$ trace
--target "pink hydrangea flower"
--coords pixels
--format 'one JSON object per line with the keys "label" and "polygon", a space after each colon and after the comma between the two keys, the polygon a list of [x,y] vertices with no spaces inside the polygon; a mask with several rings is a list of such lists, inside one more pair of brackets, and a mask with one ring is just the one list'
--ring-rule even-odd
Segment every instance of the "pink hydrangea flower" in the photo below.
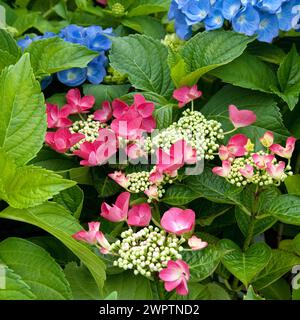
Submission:
{"label": "pink hydrangea flower", "polygon": [[190,232],[193,230],[195,223],[195,213],[193,210],[189,209],[184,210],[176,207],[170,209],[164,213],[161,219],[161,225],[165,231],[176,234],[177,235],[181,235],[185,233]]}
{"label": "pink hydrangea flower", "polygon": [[54,132],[48,132],[46,133],[45,142],[53,149],[57,152],[60,153],[64,153],[81,140],[85,138],[84,134],[76,133],[72,134],[67,128],[61,128]]}
{"label": "pink hydrangea flower", "polygon": [[254,112],[249,110],[240,110],[235,106],[234,105],[230,105],[229,108],[229,113],[230,119],[233,124],[235,128],[239,128],[246,127],[250,125],[255,122],[256,122],[256,116]]}
{"label": "pink hydrangea flower", "polygon": [[273,155],[265,155],[253,154],[252,157],[256,166],[261,169],[266,169],[268,164],[273,162],[272,161],[274,160],[275,156]]}
{"label": "pink hydrangea flower", "polygon": [[261,144],[265,147],[268,148],[274,143],[274,135],[271,131],[267,131],[260,139]]}
{"label": "pink hydrangea flower", "polygon": [[285,170],[285,166],[286,166],[284,162],[282,161],[281,160],[278,164],[268,163],[267,166],[266,170],[269,175],[274,179],[280,181],[283,175]]}
{"label": "pink hydrangea flower", "polygon": [[158,187],[155,185],[153,185],[151,186],[143,192],[151,199],[158,200],[159,198],[158,191]]}
{"label": "pink hydrangea flower", "polygon": [[108,174],[108,176],[121,186],[126,189],[128,189],[127,188],[129,184],[129,180],[126,176],[125,174],[120,171],[115,171],[114,173]]}
{"label": "pink hydrangea flower", "polygon": [[110,104],[108,101],[104,101],[102,105],[102,108],[94,112],[94,120],[100,121],[101,123],[105,123],[112,118],[113,112]]}
{"label": "pink hydrangea flower", "polygon": [[222,161],[224,160],[228,160],[233,161],[235,157],[238,157],[243,156],[247,153],[246,146],[248,142],[248,137],[242,134],[237,134],[233,136],[232,136],[229,141],[227,145],[227,146],[222,145],[219,149],[219,156]]}
{"label": "pink hydrangea flower", "polygon": [[199,250],[203,249],[208,246],[208,243],[197,237],[198,236],[193,235],[192,237],[188,239],[188,244],[192,250]]}
{"label": "pink hydrangea flower", "polygon": [[95,98],[92,96],[85,96],[81,98],[81,94],[79,89],[73,89],[69,90],[66,96],[67,104],[70,109],[72,114],[81,113],[87,113],[94,106],[95,102]]}
{"label": "pink hydrangea flower", "polygon": [[146,157],[147,155],[147,153],[143,149],[140,144],[140,142],[138,143],[130,144],[126,146],[125,151],[128,157],[133,160],[138,159],[142,157]]}
{"label": "pink hydrangea flower", "polygon": [[132,226],[143,227],[148,226],[151,220],[152,215],[151,212],[151,208],[149,204],[145,203],[141,204],[135,205],[129,210],[128,215],[128,219],[127,221],[128,225]]}
{"label": "pink hydrangea flower", "polygon": [[200,91],[198,91],[197,85],[195,85],[191,87],[186,86],[175,90],[174,89],[173,96],[179,103],[179,107],[181,108],[190,102],[202,96],[202,92]]}
{"label": "pink hydrangea flower", "polygon": [[245,168],[240,169],[239,172],[247,179],[251,179],[254,175],[254,168],[250,165],[246,164],[248,165],[245,165]]}
{"label": "pink hydrangea flower", "polygon": [[70,115],[70,108],[67,106],[62,107],[61,109],[56,105],[48,103],[46,103],[47,120],[48,128],[59,128],[68,127],[72,125],[72,121],[67,117]]}
{"label": "pink hydrangea flower", "polygon": [[177,294],[182,295],[187,295],[188,293],[187,281],[189,280],[190,276],[189,267],[187,263],[182,260],[178,260],[174,261],[170,260],[167,264],[167,268],[162,269],[159,273],[159,278],[164,281],[164,284],[165,290],[169,292],[175,289],[176,289]]}
{"label": "pink hydrangea flower", "polygon": [[99,232],[100,226],[100,222],[90,222],[89,224],[88,222],[89,229],[88,231],[82,230],[71,236],[78,241],[82,241],[90,244],[93,245],[99,244],[101,247],[100,252],[104,254],[106,254],[109,252],[110,246],[109,242],[107,240],[104,235],[100,230]]}
{"label": "pink hydrangea flower", "polygon": [[115,222],[126,221],[129,207],[130,193],[128,192],[122,192],[117,198],[116,203],[111,206],[104,202],[102,203],[101,208],[101,213],[100,215],[104,218],[112,222]]}
{"label": "pink hydrangea flower", "polygon": [[213,173],[222,177],[227,178],[229,175],[231,171],[231,163],[229,161],[225,160],[223,161],[222,162],[222,167],[215,167],[212,169]]}
{"label": "pink hydrangea flower", "polygon": [[274,144],[270,146],[270,150],[277,155],[284,158],[289,159],[292,157],[293,152],[295,148],[295,144],[297,139],[293,137],[289,137],[286,142],[286,146],[284,147],[278,144]]}
{"label": "pink hydrangea flower", "polygon": [[96,2],[103,6],[106,6],[108,1],[109,0],[96,0]]}
{"label": "pink hydrangea flower", "polygon": [[159,184],[163,181],[164,177],[163,173],[157,170],[155,171],[150,174],[149,181],[154,184]]}
{"label": "pink hydrangea flower", "polygon": [[117,151],[117,143],[116,138],[114,134],[111,130],[105,129],[100,129],[98,138],[93,142],[85,142],[80,145],[80,149],[72,153],[84,159],[80,163],[81,165],[86,166],[95,166],[102,165],[108,161]]}

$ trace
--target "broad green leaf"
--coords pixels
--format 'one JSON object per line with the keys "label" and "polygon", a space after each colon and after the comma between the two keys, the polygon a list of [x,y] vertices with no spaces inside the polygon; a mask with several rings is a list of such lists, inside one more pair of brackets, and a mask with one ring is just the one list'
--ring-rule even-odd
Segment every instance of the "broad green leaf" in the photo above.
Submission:
{"label": "broad green leaf", "polygon": [[30,12],[25,9],[23,11],[23,9],[18,11],[17,17],[14,21],[12,25],[12,27],[16,29],[17,31],[17,36],[21,36],[24,32],[33,27],[35,27],[40,16],[40,13],[38,12]]}
{"label": "broad green leaf", "polygon": [[143,16],[144,16],[155,13],[168,11],[170,4],[170,0],[137,0],[133,2],[133,3],[128,9],[128,17]]}
{"label": "broad green leaf", "polygon": [[139,275],[135,276],[132,271],[128,271],[122,274],[114,275],[109,275],[105,283],[104,290],[104,294],[108,295],[117,290],[119,300],[152,300],[152,294],[151,290],[150,281],[145,277]]}
{"label": "broad green leaf", "polygon": [[300,234],[299,234],[292,240],[291,247],[292,245],[292,249],[299,257],[300,255]]}
{"label": "broad green leaf", "polygon": [[0,146],[11,156],[15,159],[17,165],[21,165],[25,164],[35,156],[41,148],[43,143],[47,126],[46,121],[46,116],[44,100],[39,84],[34,77],[28,54],[25,54],[18,62],[15,66],[10,66],[2,71],[0,78]]}
{"label": "broad green leaf", "polygon": [[127,19],[123,19],[122,22],[123,25],[136,31],[147,36],[151,37],[155,39],[163,39],[166,33],[164,27],[159,20],[153,17],[149,16],[136,16]]}
{"label": "broad green leaf", "polygon": [[159,41],[149,37],[141,35],[130,35],[132,36],[124,37],[112,38],[113,43],[110,58],[112,67],[119,71],[120,73],[128,75],[130,81],[135,88],[156,93],[168,98],[172,95],[174,88],[170,75],[169,69],[166,63],[168,53],[168,49],[161,43]]}
{"label": "broad green leaf", "polygon": [[95,281],[88,269],[83,265],[78,265],[74,262],[70,262],[72,263],[67,264],[64,270],[66,277],[70,284],[74,300],[100,300],[99,290]]}
{"label": "broad green leaf", "polygon": [[10,219],[27,223],[34,225],[48,232],[61,241],[85,264],[93,276],[99,288],[101,294],[105,279],[105,266],[101,259],[94,254],[87,246],[72,238],[72,235],[82,229],[82,228],[74,217],[65,209],[61,206],[55,203],[45,203],[45,204],[28,209],[14,209],[10,207],[0,213],[0,218]]}
{"label": "broad green leaf", "polygon": [[198,300],[231,300],[231,298],[226,289],[218,283],[214,282],[212,282],[205,285],[204,290],[200,291],[197,297]]}
{"label": "broad green leaf", "polygon": [[258,243],[254,244],[247,249],[246,252],[242,252],[240,248],[233,241],[224,239],[219,242],[220,248],[226,252],[221,259],[224,266],[237,278],[247,287],[251,282],[256,275],[267,265],[271,257],[271,249],[264,243]]}
{"label": "broad green leaf", "polygon": [[253,55],[254,55],[263,61],[279,65],[283,60],[285,58],[286,54],[281,48],[276,46],[272,44],[256,41],[257,42],[252,42],[247,48],[247,52]]}
{"label": "broad green leaf", "polygon": [[263,289],[259,290],[262,295],[268,300],[290,300],[291,298],[291,291],[289,283],[285,280],[285,279],[281,278],[275,282],[268,286]]}
{"label": "broad green leaf", "polygon": [[[17,62],[21,55],[21,49],[18,47],[16,42],[10,34],[1,28],[1,21],[0,23],[0,71],[7,66],[14,64]],[[1,5],[0,7],[0,12],[1,10]],[[1,17],[1,12],[0,15]]]}
{"label": "broad green leaf", "polygon": [[242,190],[242,188],[238,188],[230,184],[224,179],[212,173],[211,168],[206,167],[204,171],[201,175],[189,176],[185,180],[184,178],[184,183],[196,194],[198,194],[198,197],[203,197],[211,201],[219,203],[237,204],[240,203],[239,198],[239,194]]}
{"label": "broad green leaf", "polygon": [[248,127],[240,129],[237,132],[245,134],[254,142],[260,146],[259,138],[268,130],[274,132],[276,141],[276,143],[283,143],[290,134],[284,125],[280,111],[274,99],[269,95],[262,93],[235,87],[229,85],[226,86],[216,93],[202,109],[201,112],[206,116],[221,122],[225,130],[231,129],[232,125],[229,120],[228,107],[230,104],[234,104],[240,109],[245,109],[252,110],[257,116],[257,121]]}
{"label": "broad green leaf", "polygon": [[63,179],[62,177],[52,172],[42,168],[31,166],[17,167],[10,158],[5,155],[7,154],[0,150],[0,161],[1,167],[6,169],[0,177],[0,197],[10,205],[15,208],[28,208],[40,204],[56,195],[61,191],[70,187],[74,186],[75,182],[73,181]]}
{"label": "broad green leaf", "polygon": [[264,288],[276,281],[288,272],[291,271],[294,266],[300,264],[300,258],[293,254],[282,250],[274,249],[276,250],[272,250],[271,258],[269,262],[266,266],[257,276],[254,280],[253,286],[259,290]]}
{"label": "broad green leaf", "polygon": [[8,238],[0,243],[0,258],[8,267],[21,276],[23,281],[28,285],[38,300],[63,300],[72,298],[71,289],[60,266],[55,261],[45,250],[29,241],[19,238]]}
{"label": "broad green leaf", "polygon": [[115,99],[120,97],[124,95],[129,91],[130,85],[125,84],[123,85],[95,85],[87,84],[83,86],[83,90],[85,95],[92,95],[95,97],[96,103],[95,109],[101,109],[102,104],[104,101],[108,101],[112,102]]}
{"label": "broad green leaf", "polygon": [[108,296],[103,299],[105,300],[118,300],[118,295],[117,291],[112,291],[114,292],[111,292]]}
{"label": "broad green leaf", "polygon": [[79,186],[75,186],[62,191],[52,199],[59,204],[63,206],[72,213],[75,218],[79,219],[83,205],[84,195],[83,191],[81,190]]}
{"label": "broad green leaf", "polygon": [[[277,221],[277,219],[273,217],[266,217],[264,218],[255,220],[254,225],[253,237],[260,234],[271,228]],[[252,218],[239,208],[237,207],[236,206],[235,213],[236,220],[240,229],[245,237],[248,233],[249,228],[251,220],[251,219]]]}
{"label": "broad green leaf", "polygon": [[162,129],[166,128],[172,124],[173,123],[174,105],[166,104],[155,109],[154,113],[153,114],[156,120],[156,128],[158,129]]}
{"label": "broad green leaf", "polygon": [[117,193],[121,190],[122,190],[120,186],[109,177],[106,175],[102,174],[102,176],[98,176],[94,177],[94,185],[99,195],[99,197],[104,198],[115,195]]}
{"label": "broad green leaf", "polygon": [[287,224],[296,225],[300,225],[300,196],[294,195],[285,194],[277,197],[275,201],[270,204],[266,205],[262,208],[262,214],[270,215],[276,218],[280,221]]}
{"label": "broad green leaf", "polygon": [[291,110],[293,110],[299,99],[300,89],[300,57],[297,51],[294,45],[289,53],[281,63],[277,73],[279,82],[281,89],[282,94],[279,94],[288,105]]}
{"label": "broad green leaf", "polygon": [[24,51],[30,53],[30,58],[33,69],[36,77],[41,77],[55,73],[59,71],[77,67],[78,68],[82,68],[86,67],[89,62],[94,58],[99,55],[95,52],[90,50],[85,47],[78,44],[74,44],[63,40],[57,37],[53,37],[55,38],[44,39],[32,42]]}
{"label": "broad green leaf", "polygon": [[33,293],[28,285],[24,282],[20,276],[1,262],[1,257],[0,260],[0,300],[32,300],[37,298]]}
{"label": "broad green leaf", "polygon": [[206,73],[218,67],[229,63],[240,56],[246,48],[248,43],[252,42],[255,38],[244,36],[244,35],[229,31],[217,30],[219,31],[212,31],[199,33],[197,34],[185,44],[176,57],[171,57],[169,60],[172,78],[177,87],[196,84],[201,77]]}
{"label": "broad green leaf", "polygon": [[205,279],[211,275],[215,271],[219,264],[221,260],[222,254],[223,254],[221,250],[215,246],[211,245],[207,245],[209,246],[201,250],[187,251],[183,252],[182,256],[184,261],[189,265],[191,277],[190,280],[192,282],[197,282]]}
{"label": "broad green leaf", "polygon": [[175,184],[177,185],[172,185],[166,189],[164,196],[161,200],[161,201],[170,205],[176,206],[177,205],[184,205],[198,198],[199,194],[193,191],[185,185],[181,184]]}
{"label": "broad green leaf", "polygon": [[290,176],[286,178],[284,182],[289,194],[292,194],[300,196],[300,174],[295,174],[297,175]]}
{"label": "broad green leaf", "polygon": [[250,285],[247,291],[246,295],[244,295],[243,300],[265,300],[265,299],[261,297],[261,296],[256,293],[255,292],[252,286]]}
{"label": "broad green leaf", "polygon": [[245,53],[232,62],[224,66],[218,68],[210,72],[213,75],[221,79],[225,82],[241,87],[253,90],[256,90],[269,93],[272,92],[270,88],[277,88],[277,78],[275,73],[272,68],[258,58],[247,53]]}

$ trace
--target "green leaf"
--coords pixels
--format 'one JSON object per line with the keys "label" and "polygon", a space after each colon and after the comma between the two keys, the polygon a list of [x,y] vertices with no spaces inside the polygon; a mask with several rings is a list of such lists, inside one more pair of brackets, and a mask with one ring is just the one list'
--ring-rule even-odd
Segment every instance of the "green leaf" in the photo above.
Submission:
{"label": "green leaf", "polygon": [[128,9],[128,17],[142,16],[160,12],[164,12],[168,11],[170,4],[170,0],[137,0],[133,2],[133,3]]}
{"label": "green leaf", "polygon": [[299,99],[300,89],[300,57],[294,45],[289,53],[281,63],[277,74],[282,94],[278,94],[288,105],[291,111],[293,110],[297,103]]}
{"label": "green leaf", "polygon": [[95,97],[96,103],[96,109],[100,109],[104,101],[108,101],[111,102],[115,99],[120,97],[124,95],[129,91],[130,85],[126,84],[122,85],[97,85],[87,84],[83,86],[83,91],[85,95],[92,95]]}
{"label": "green leaf", "polygon": [[245,53],[232,62],[226,65],[212,71],[211,74],[221,79],[225,82],[241,87],[253,90],[256,90],[268,93],[272,92],[270,88],[277,88],[277,78],[275,73],[272,68],[258,58],[247,53]]}
{"label": "green leaf", "polygon": [[52,199],[59,204],[63,206],[72,213],[75,218],[79,219],[83,205],[84,195],[83,191],[81,190],[79,186],[75,186],[62,191]]}
{"label": "green leaf", "polygon": [[174,105],[167,104],[160,107],[156,108],[153,114],[156,120],[156,128],[158,129],[162,129],[166,128],[172,124],[173,122]]}
{"label": "green leaf", "polygon": [[266,266],[257,276],[254,280],[253,285],[258,290],[262,289],[270,285],[276,281],[288,272],[291,271],[294,266],[300,264],[300,258],[293,254],[282,250],[274,249],[276,250],[272,250],[271,258],[269,262]]}
{"label": "green leaf", "polygon": [[300,256],[300,234],[298,234],[292,241],[292,248],[295,253],[299,256]]}
{"label": "green leaf", "polygon": [[35,27],[40,16],[40,13],[38,12],[30,12],[25,9],[19,11],[17,16],[12,25],[11,26],[17,30],[17,36],[21,36],[24,32],[33,27]]}
{"label": "green leaf", "polygon": [[300,196],[294,195],[285,194],[277,197],[276,200],[269,204],[262,207],[261,212],[266,215],[270,215],[276,218],[280,221],[287,224],[296,225],[300,225]]}
{"label": "green leaf", "polygon": [[252,286],[250,285],[247,291],[247,293],[248,294],[244,295],[243,300],[266,300],[260,296],[256,293],[255,292]]}
{"label": "green leaf", "polygon": [[223,88],[215,94],[203,108],[201,111],[207,117],[215,119],[220,122],[221,122],[225,130],[233,128],[229,120],[228,107],[231,103],[235,105],[240,109],[245,109],[252,110],[257,116],[257,120],[255,123],[248,127],[240,129],[237,132],[247,135],[251,140],[257,144],[260,144],[259,139],[267,130],[274,132],[275,138],[279,143],[283,143],[290,134],[284,125],[280,111],[274,99],[269,95],[258,92],[253,93],[253,91],[239,88],[228,85]]}
{"label": "green leaf", "polygon": [[1,167],[6,169],[0,178],[0,197],[10,205],[15,208],[28,208],[42,203],[67,188],[74,186],[75,182],[73,181],[63,179],[62,177],[48,170],[33,166],[21,167],[17,167],[9,157],[0,149],[0,161]]}
{"label": "green leaf", "polygon": [[280,279],[279,279],[275,282],[261,290],[260,291],[267,300],[290,300],[291,298],[291,292],[289,283],[284,279],[282,278]]}
{"label": "green leaf", "polygon": [[127,271],[127,272],[115,275],[109,275],[105,283],[104,290],[104,294],[108,295],[115,291],[119,292],[118,293],[118,300],[152,300],[152,293],[151,289],[150,282],[147,278],[139,275],[137,276],[134,275],[133,272]]}
{"label": "green leaf", "polygon": [[184,261],[189,265],[191,275],[190,282],[197,282],[205,279],[211,275],[216,269],[221,261],[222,251],[212,245],[210,245],[202,250],[188,251],[183,252],[182,256]]}
{"label": "green leaf", "polygon": [[101,294],[105,279],[105,264],[85,245],[77,241],[71,237],[72,235],[82,229],[82,228],[74,217],[66,210],[61,206],[55,203],[45,203],[45,204],[28,209],[14,209],[10,207],[0,213],[0,218],[10,219],[27,223],[32,224],[48,232],[61,241],[85,264],[93,276],[99,288]]}
{"label": "green leaf", "polygon": [[168,54],[168,49],[161,43],[157,40],[141,35],[130,35],[132,36],[124,37],[112,38],[112,48],[110,56],[111,66],[122,74],[127,74],[131,83],[135,88],[156,93],[168,98],[172,95],[174,88],[172,81],[170,77],[170,72],[166,62]]}
{"label": "green leaf", "polygon": [[70,284],[74,300],[100,300],[99,291],[94,279],[88,269],[83,265],[78,266],[75,262],[71,262],[66,265],[64,270],[66,277]]}
{"label": "green leaf", "polygon": [[175,184],[177,185],[172,185],[166,189],[164,196],[161,200],[161,201],[170,205],[176,206],[177,205],[184,205],[198,198],[199,197],[198,193],[196,193],[185,185],[181,184]]}
{"label": "green leaf", "polygon": [[57,37],[48,39],[44,39],[32,42],[24,51],[30,53],[31,64],[35,74],[37,77],[41,77],[55,73],[64,70],[72,68],[82,68],[86,67],[89,62],[93,59],[98,56],[98,53],[90,50],[85,47],[78,44],[74,44],[63,40]]}
{"label": "green leaf", "polygon": [[254,55],[263,61],[279,65],[283,60],[285,58],[286,54],[282,49],[272,44],[256,41],[257,42],[252,42],[247,48],[247,52],[251,53],[250,54]]}
{"label": "green leaf", "polygon": [[199,33],[197,34],[185,44],[176,57],[172,57],[169,60],[172,78],[177,87],[196,84],[201,77],[206,73],[218,67],[229,63],[240,56],[246,48],[248,43],[252,42],[254,38],[248,37],[234,32],[219,30],[217,31],[212,31]]}
{"label": "green leaf", "polygon": [[197,297],[198,300],[231,300],[231,299],[228,293],[224,287],[220,285],[221,284],[215,282],[211,282],[211,283],[206,284],[203,289],[199,293]]}
{"label": "green leaf", "polygon": [[136,31],[147,36],[157,39],[161,39],[164,38],[166,32],[165,31],[164,27],[159,20],[150,16],[135,16],[137,17],[132,17],[128,19],[123,19],[122,22],[123,25]]}
{"label": "green leaf", "polygon": [[[37,298],[33,293],[28,285],[22,280],[20,276],[10,269],[0,261],[0,300],[32,300]],[[2,288],[1,284],[5,284]],[[3,276],[2,274],[3,271]]]}
{"label": "green leaf", "polygon": [[[21,55],[21,50],[18,46],[16,42],[10,34],[1,28],[1,21],[0,23],[0,71],[7,66],[14,64],[18,61]],[[0,12],[1,10],[1,5],[0,7]]]}
{"label": "green leaf", "polygon": [[0,146],[11,156],[15,159],[17,165],[21,165],[25,164],[35,156],[41,148],[43,144],[47,126],[46,121],[46,115],[44,101],[39,84],[35,79],[30,64],[29,55],[25,54],[18,62],[15,66],[10,66],[2,71],[0,78],[0,104],[1,108],[0,117]]}
{"label": "green leaf", "polygon": [[198,194],[198,197],[203,197],[207,199],[218,203],[222,203],[235,204],[239,203],[239,194],[242,190],[242,188],[238,188],[233,185],[229,184],[225,179],[213,174],[211,168],[206,167],[201,175],[189,176],[184,180],[185,184],[196,194]]}
{"label": "green leaf", "polygon": [[99,197],[104,198],[115,195],[117,193],[121,190],[121,187],[109,177],[106,175],[101,175],[103,176],[98,176],[94,178],[94,185],[99,195]]}
{"label": "green leaf", "polygon": [[267,265],[271,257],[271,249],[264,243],[257,243],[252,245],[246,252],[242,252],[240,248],[234,242],[230,240],[224,239],[219,242],[220,248],[226,252],[222,258],[222,262],[225,267],[237,278],[247,287],[251,282],[256,275]]}
{"label": "green leaf", "polygon": [[63,300],[72,298],[70,287],[61,268],[49,254],[45,250],[29,241],[18,238],[8,238],[0,243],[0,259],[11,269],[15,271],[30,288],[38,300]]}
{"label": "green leaf", "polygon": [[300,196],[300,174],[295,174],[297,175],[290,176],[286,178],[284,182],[289,194],[292,194]]}

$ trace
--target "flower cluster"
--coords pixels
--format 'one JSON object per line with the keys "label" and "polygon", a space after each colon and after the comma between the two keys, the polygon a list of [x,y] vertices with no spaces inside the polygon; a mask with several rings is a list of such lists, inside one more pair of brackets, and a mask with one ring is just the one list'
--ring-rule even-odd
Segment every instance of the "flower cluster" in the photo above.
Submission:
{"label": "flower cluster", "polygon": [[172,0],[171,6],[169,12],[169,20],[175,20],[175,26],[176,32],[180,38],[187,39],[192,36],[193,26],[199,24],[204,26],[206,30],[212,30],[222,28],[225,23],[231,23],[233,30],[237,32],[250,36],[257,35],[258,40],[265,42],[272,42],[273,39],[278,36],[280,30],[284,31],[288,31],[297,27],[299,16],[299,12],[296,7],[300,4],[300,0]]}
{"label": "flower cluster", "polygon": [[[295,146],[296,139],[292,137],[288,138],[285,147],[279,145],[274,143],[274,136],[272,132],[267,132],[260,140],[265,149],[255,152],[250,152],[254,150],[254,146],[248,138],[242,134],[237,134],[230,139],[227,146],[221,146],[219,150],[219,155],[222,162],[222,167],[217,167],[213,168],[213,172],[218,175],[225,178],[229,182],[239,187],[252,183],[259,186],[270,185],[278,185],[287,178],[287,176],[294,174],[291,170],[290,162]],[[275,155],[288,160],[287,164],[283,161],[279,161]]]}
{"label": "flower cluster", "polygon": [[[129,228],[120,234],[120,238],[110,244],[105,237],[103,233],[99,230],[100,226],[100,222],[89,222],[89,231],[82,230],[73,235],[73,238],[90,244],[97,247],[102,254],[111,254],[114,258],[114,266],[127,270],[133,270],[135,275],[140,274],[149,278],[158,275],[160,279],[164,281],[166,290],[171,291],[175,289],[178,294],[185,295],[188,293],[187,281],[189,280],[189,266],[184,260],[183,262],[181,253],[185,250],[200,250],[206,247],[208,243],[195,236],[189,237],[188,235],[193,231],[195,224],[195,212],[189,209],[185,210],[178,208],[172,208],[165,212],[161,219],[159,227],[149,225],[152,218],[151,207],[146,203],[132,206],[129,210],[130,193],[124,192],[119,195],[114,205],[111,206],[104,202],[101,207],[101,216],[112,222],[127,221]],[[143,227],[135,233],[131,226]],[[189,248],[184,248],[182,244],[186,243],[186,237]]]}
{"label": "flower cluster", "polygon": [[[65,41],[85,46],[90,49],[99,53],[98,56],[91,61],[86,68],[73,68],[66,70],[60,71],[57,73],[57,77],[60,82],[71,87],[79,86],[87,80],[93,84],[97,84],[101,83],[106,75],[107,58],[105,54],[111,47],[111,42],[108,36],[112,36],[113,34],[111,28],[103,29],[99,26],[82,27],[75,25],[69,25],[61,30],[59,34],[48,32],[41,36],[30,37],[26,36],[22,39],[18,41],[18,44],[23,50],[29,46],[34,41],[56,37],[63,39]],[[41,83],[44,88],[52,81],[52,77],[48,77]]]}

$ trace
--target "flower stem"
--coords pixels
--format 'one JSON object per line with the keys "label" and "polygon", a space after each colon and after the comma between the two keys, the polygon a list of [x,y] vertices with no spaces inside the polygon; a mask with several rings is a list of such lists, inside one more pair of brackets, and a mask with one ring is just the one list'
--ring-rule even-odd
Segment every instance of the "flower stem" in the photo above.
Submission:
{"label": "flower stem", "polygon": [[238,128],[233,128],[233,129],[227,132],[222,133],[225,135],[230,134],[236,131],[237,129]]}

